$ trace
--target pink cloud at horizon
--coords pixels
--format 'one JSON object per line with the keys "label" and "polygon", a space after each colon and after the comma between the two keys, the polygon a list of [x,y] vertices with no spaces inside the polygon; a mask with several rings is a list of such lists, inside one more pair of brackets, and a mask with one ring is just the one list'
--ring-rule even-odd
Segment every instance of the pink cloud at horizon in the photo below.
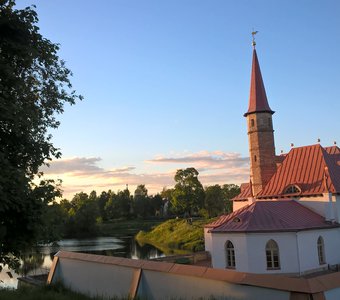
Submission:
{"label": "pink cloud at horizon", "polygon": [[[175,183],[173,178],[177,169],[181,168],[194,167],[200,172],[199,179],[204,186],[209,185],[231,183],[239,184],[243,182],[247,182],[249,177],[249,158],[243,157],[238,153],[217,151],[200,151],[200,152],[171,156],[173,157],[158,156],[152,159],[144,161],[143,168],[138,168],[135,166],[125,166],[114,169],[106,169],[97,165],[102,159],[98,157],[77,157],[61,159],[51,162],[49,167],[42,168],[46,178],[60,179],[63,181],[62,188],[64,192],[63,197],[71,199],[73,195],[82,191],[88,193],[95,189],[99,193],[110,189],[115,191],[125,189],[127,184],[132,193],[138,184],[145,184],[150,194],[154,194],[161,191],[165,187],[172,188]],[[168,169],[164,171],[154,170],[154,168],[160,167],[165,165],[169,165]]]}

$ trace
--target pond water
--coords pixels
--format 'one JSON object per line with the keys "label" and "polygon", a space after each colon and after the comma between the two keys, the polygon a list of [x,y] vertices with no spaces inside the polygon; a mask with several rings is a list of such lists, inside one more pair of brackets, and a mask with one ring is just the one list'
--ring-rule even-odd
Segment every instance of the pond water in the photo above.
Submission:
{"label": "pond water", "polygon": [[112,256],[117,256],[135,259],[150,259],[165,256],[163,252],[153,246],[146,244],[141,246],[130,236],[123,237],[100,237],[89,239],[67,239],[59,241],[57,245],[47,245],[39,247],[33,252],[22,257],[22,264],[18,273],[16,273],[6,267],[0,272],[0,288],[4,287],[17,288],[17,277],[28,275],[36,275],[44,273],[47,273],[52,263],[54,254],[60,250],[80,252]]}

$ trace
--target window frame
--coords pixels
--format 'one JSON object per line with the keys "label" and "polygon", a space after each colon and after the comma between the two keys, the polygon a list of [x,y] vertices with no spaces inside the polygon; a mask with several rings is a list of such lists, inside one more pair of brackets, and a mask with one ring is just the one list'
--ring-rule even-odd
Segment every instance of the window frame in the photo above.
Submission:
{"label": "window frame", "polygon": [[281,268],[280,260],[279,247],[276,241],[272,239],[270,239],[266,244],[265,250],[266,258],[266,262],[267,270],[280,270]]}
{"label": "window frame", "polygon": [[225,259],[226,264],[226,268],[229,269],[236,269],[235,249],[234,244],[229,240],[227,240],[225,244],[225,255],[226,261]]}
{"label": "window frame", "polygon": [[326,264],[325,249],[324,242],[324,238],[323,240],[322,236],[319,236],[317,242],[317,246],[318,260],[320,265],[322,265]]}

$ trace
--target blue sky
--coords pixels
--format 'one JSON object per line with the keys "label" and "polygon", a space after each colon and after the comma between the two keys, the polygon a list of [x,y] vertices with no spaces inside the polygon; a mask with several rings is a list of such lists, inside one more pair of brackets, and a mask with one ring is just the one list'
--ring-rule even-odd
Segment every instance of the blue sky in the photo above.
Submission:
{"label": "blue sky", "polygon": [[65,113],[60,116],[61,127],[53,133],[55,145],[61,149],[64,156],[45,171],[49,176],[62,179],[66,198],[80,191],[122,189],[128,183],[132,192],[136,184],[146,184],[151,194],[173,184],[173,176],[176,168],[196,167],[204,184],[248,182],[248,144],[244,114],[248,104],[252,52],[251,29],[258,30],[257,51],[270,106],[275,111],[274,120],[276,151],[289,151],[291,142],[298,146],[314,144],[320,137],[322,146],[332,145],[334,140],[340,142],[340,58],[340,2],[336,0],[237,1],[221,0],[207,1],[195,0],[71,0],[46,1],[42,0],[17,0],[17,8],[36,4],[41,32],[49,40],[60,44],[60,54],[74,74],[72,80],[74,87],[85,99],[74,106],[65,108]]}

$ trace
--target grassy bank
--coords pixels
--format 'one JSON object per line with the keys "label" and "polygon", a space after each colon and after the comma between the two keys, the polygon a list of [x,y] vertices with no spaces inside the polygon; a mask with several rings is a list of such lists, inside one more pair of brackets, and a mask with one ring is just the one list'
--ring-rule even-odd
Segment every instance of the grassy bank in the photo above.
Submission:
{"label": "grassy bank", "polygon": [[181,219],[172,219],[165,222],[157,226],[149,232],[141,231],[137,234],[136,239],[140,244],[151,244],[163,250],[170,249],[178,249],[191,252],[200,251],[204,250],[204,234],[203,229],[204,225],[211,222],[213,220],[200,219],[202,220],[194,220],[191,224],[185,220]]}
{"label": "grassy bank", "polygon": [[[91,298],[81,294],[70,291],[61,286],[46,286],[44,287],[29,287],[21,288],[16,290],[12,289],[0,289],[0,299],[9,300],[94,300],[92,299],[99,300],[103,300],[102,297]],[[117,300],[129,299],[127,297],[125,298],[111,298]]]}

